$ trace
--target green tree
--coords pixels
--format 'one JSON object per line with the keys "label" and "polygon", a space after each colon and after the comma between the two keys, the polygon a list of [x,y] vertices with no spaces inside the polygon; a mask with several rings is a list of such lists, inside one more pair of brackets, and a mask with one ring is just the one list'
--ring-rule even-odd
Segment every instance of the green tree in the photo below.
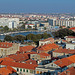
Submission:
{"label": "green tree", "polygon": [[9,30],[8,26],[6,26],[2,29],[5,31],[8,31]]}
{"label": "green tree", "polygon": [[4,39],[6,41],[13,41],[13,37],[9,35],[6,35]]}
{"label": "green tree", "polygon": [[24,42],[25,38],[25,36],[21,35],[16,35],[15,37],[14,35],[14,40],[22,42]]}
{"label": "green tree", "polygon": [[43,38],[45,39],[49,37],[47,33],[46,32],[42,35],[42,39]]}
{"label": "green tree", "polygon": [[75,36],[75,33],[73,31],[66,28],[65,29],[61,29],[54,33],[55,38],[56,37],[63,38],[66,36]]}
{"label": "green tree", "polygon": [[42,35],[41,34],[37,34],[36,36],[38,40],[41,39],[42,39]]}

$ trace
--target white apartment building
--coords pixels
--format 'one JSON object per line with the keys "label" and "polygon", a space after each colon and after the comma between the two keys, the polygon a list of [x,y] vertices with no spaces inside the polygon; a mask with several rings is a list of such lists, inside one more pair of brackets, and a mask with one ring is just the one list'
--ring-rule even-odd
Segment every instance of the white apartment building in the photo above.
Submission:
{"label": "white apartment building", "polygon": [[56,25],[63,26],[69,27],[67,26],[71,27],[75,27],[75,19],[74,21],[72,20],[68,20],[58,19],[60,20],[56,20]]}
{"label": "white apartment building", "polygon": [[17,24],[16,21],[12,21],[8,23],[10,24],[8,26],[10,29],[17,28]]}
{"label": "white apartment building", "polygon": [[17,27],[19,24],[19,18],[0,18],[0,26],[4,26],[2,27],[7,26],[10,28],[17,28]]}
{"label": "white apartment building", "polygon": [[75,50],[75,43],[67,43],[66,45],[66,49],[70,49]]}

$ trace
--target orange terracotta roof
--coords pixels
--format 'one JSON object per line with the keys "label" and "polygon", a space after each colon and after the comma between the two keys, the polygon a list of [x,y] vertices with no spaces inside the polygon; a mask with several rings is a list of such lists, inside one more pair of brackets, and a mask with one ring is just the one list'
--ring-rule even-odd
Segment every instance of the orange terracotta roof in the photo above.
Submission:
{"label": "orange terracotta roof", "polygon": [[26,46],[20,47],[20,52],[32,51],[31,50],[35,47],[30,45],[28,46]]}
{"label": "orange terracotta roof", "polygon": [[73,28],[68,28],[71,30],[75,30],[75,27],[71,27]]}
{"label": "orange terracotta roof", "polygon": [[16,71],[16,70],[9,66],[5,67],[0,68],[0,75],[7,75],[11,74],[18,71]]}
{"label": "orange terracotta roof", "polygon": [[61,67],[64,67],[69,65],[73,63],[75,63],[75,55],[72,55],[72,56],[58,60],[54,62],[56,64]]}
{"label": "orange terracotta roof", "polygon": [[12,47],[12,45],[13,43],[4,42],[0,42],[0,48],[7,48]]}
{"label": "orange terracotta roof", "polygon": [[68,36],[65,38],[75,38],[75,36]]}
{"label": "orange terracotta roof", "polygon": [[27,64],[36,64],[38,63],[34,60],[30,59],[24,62]]}
{"label": "orange terracotta roof", "polygon": [[65,67],[73,63],[73,62],[68,59],[64,58],[62,59],[60,59],[54,62],[56,64],[61,67]]}
{"label": "orange terracotta roof", "polygon": [[58,74],[59,75],[75,75],[75,68],[73,67],[70,68],[63,72]]}
{"label": "orange terracotta roof", "polygon": [[44,53],[39,53],[37,54],[45,57],[50,56],[50,54]]}
{"label": "orange terracotta roof", "polygon": [[21,63],[8,61],[2,61],[4,60],[0,61],[0,65],[3,65],[15,67],[28,69],[32,69],[35,70],[35,69],[38,65],[31,64]]}
{"label": "orange terracotta roof", "polygon": [[10,61],[15,61],[11,58],[7,57],[3,58],[0,58],[0,62],[1,60]]}
{"label": "orange terracotta roof", "polygon": [[53,43],[52,44],[48,44],[38,47],[37,50],[47,51],[50,50],[54,49],[59,48],[59,46]]}
{"label": "orange terracotta roof", "polygon": [[40,40],[41,41],[46,42],[44,41],[49,41],[53,42],[55,40],[52,38],[46,38],[48,39]]}
{"label": "orange terracotta roof", "polygon": [[52,52],[60,53],[64,53],[73,54],[75,53],[75,50],[67,49],[63,49],[61,48]]}
{"label": "orange terracotta roof", "polygon": [[29,57],[28,54],[24,53],[25,54],[17,54],[9,55],[7,56],[17,62],[21,62],[26,60],[30,58]]}

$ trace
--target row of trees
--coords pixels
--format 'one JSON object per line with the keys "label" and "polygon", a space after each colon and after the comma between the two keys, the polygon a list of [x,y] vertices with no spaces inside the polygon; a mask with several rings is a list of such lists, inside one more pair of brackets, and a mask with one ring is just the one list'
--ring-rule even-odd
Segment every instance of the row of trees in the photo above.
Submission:
{"label": "row of trees", "polygon": [[16,40],[17,41],[24,42],[24,40],[31,40],[35,42],[38,41],[43,38],[44,39],[51,37],[51,35],[46,33],[42,34],[36,34],[38,35],[33,34],[29,34],[26,36],[21,35],[17,35],[13,37],[9,35],[6,35],[4,39],[6,41],[12,41]]}
{"label": "row of trees", "polygon": [[72,32],[74,31],[67,29],[69,28],[64,28],[66,29],[61,29],[54,33],[55,38],[64,38],[66,36],[75,36],[75,32]]}

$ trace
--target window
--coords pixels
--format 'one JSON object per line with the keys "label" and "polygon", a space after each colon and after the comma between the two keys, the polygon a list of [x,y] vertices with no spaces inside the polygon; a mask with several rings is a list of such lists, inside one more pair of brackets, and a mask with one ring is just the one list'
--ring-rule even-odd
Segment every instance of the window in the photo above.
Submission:
{"label": "window", "polygon": [[25,69],[23,69],[23,72],[25,72]]}
{"label": "window", "polygon": [[53,66],[53,64],[50,65]]}
{"label": "window", "polygon": [[30,70],[30,73],[33,73],[33,70]]}
{"label": "window", "polygon": [[22,71],[22,69],[19,70]]}
{"label": "window", "polygon": [[28,70],[25,71],[28,72]]}
{"label": "window", "polygon": [[18,67],[17,70],[18,71],[19,71]]}

